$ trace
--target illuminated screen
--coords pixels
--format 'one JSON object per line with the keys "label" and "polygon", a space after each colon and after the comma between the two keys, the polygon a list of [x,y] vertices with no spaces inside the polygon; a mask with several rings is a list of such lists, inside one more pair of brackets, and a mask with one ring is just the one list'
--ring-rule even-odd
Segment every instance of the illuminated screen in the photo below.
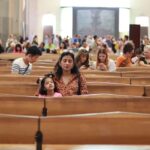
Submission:
{"label": "illuminated screen", "polygon": [[109,34],[114,36],[114,37],[118,38],[119,30],[119,9],[117,8],[88,8],[77,7],[73,8],[73,34],[79,34],[83,37],[85,35],[97,35],[102,37]]}

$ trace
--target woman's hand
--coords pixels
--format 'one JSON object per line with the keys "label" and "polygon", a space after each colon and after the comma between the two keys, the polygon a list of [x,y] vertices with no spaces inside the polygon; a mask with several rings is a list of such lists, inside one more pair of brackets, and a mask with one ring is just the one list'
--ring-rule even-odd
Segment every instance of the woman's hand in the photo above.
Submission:
{"label": "woman's hand", "polygon": [[98,66],[99,70],[106,71],[108,70],[106,65],[103,63],[99,63],[99,68]]}

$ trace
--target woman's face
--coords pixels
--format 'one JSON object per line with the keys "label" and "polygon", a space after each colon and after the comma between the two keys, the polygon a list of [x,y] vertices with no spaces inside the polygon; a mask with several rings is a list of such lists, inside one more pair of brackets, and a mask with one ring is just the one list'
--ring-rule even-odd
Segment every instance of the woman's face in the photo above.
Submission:
{"label": "woman's face", "polygon": [[61,68],[62,66],[63,71],[71,71],[72,67],[73,69],[74,63],[74,62],[71,56],[69,55],[67,55],[63,57],[60,63]]}
{"label": "woman's face", "polygon": [[54,90],[54,83],[52,79],[53,78],[46,78],[44,86],[47,90]]}
{"label": "woman's face", "polygon": [[99,59],[101,62],[105,62],[106,58],[106,54],[100,53],[99,55]]}
{"label": "woman's face", "polygon": [[83,63],[87,60],[87,56],[82,54],[80,57],[80,62]]}

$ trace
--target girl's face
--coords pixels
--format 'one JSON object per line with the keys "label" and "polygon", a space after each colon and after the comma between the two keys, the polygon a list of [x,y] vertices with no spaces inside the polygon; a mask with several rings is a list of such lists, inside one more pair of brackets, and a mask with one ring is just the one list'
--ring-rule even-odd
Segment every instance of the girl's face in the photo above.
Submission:
{"label": "girl's face", "polygon": [[83,63],[87,60],[87,56],[82,54],[80,57],[81,64],[82,63]]}
{"label": "girl's face", "polygon": [[74,63],[74,62],[71,56],[69,55],[67,55],[63,57],[60,63],[61,68],[62,66],[63,71],[71,71],[72,67],[73,69]]}
{"label": "girl's face", "polygon": [[44,86],[47,90],[54,90],[54,83],[52,79],[53,78],[46,78]]}
{"label": "girl's face", "polygon": [[106,58],[106,54],[100,53],[99,55],[99,59],[101,62],[105,62]]}

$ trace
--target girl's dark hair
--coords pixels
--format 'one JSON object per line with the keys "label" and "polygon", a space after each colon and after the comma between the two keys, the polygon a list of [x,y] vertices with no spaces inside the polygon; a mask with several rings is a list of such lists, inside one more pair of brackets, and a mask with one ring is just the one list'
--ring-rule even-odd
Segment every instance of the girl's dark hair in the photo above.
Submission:
{"label": "girl's dark hair", "polygon": [[[85,65],[88,69],[89,65],[89,53],[86,49],[83,49],[79,50],[79,51],[76,57],[76,64],[79,68],[83,65]],[[86,56],[86,61],[84,63],[80,64],[80,59],[81,55]]]}
{"label": "girl's dark hair", "polygon": [[[53,81],[53,82],[55,81],[53,80],[54,76],[54,74],[52,73],[48,73],[50,74],[46,74],[44,77],[43,79],[42,77],[42,80],[40,82],[39,94],[42,95],[47,95],[47,90],[44,85],[47,78],[51,78]],[[54,91],[56,91],[56,89],[55,82],[54,85]]]}
{"label": "girl's dark hair", "polygon": [[72,60],[73,58],[73,62],[74,64],[72,70],[71,68],[71,73],[74,74],[79,74],[79,72],[78,68],[75,63],[75,60],[74,53],[68,50],[66,51],[65,51],[60,55],[59,59],[56,64],[54,68],[55,76],[57,79],[60,79],[63,73],[62,67],[60,66],[60,62],[61,62],[64,56],[71,56]]}

